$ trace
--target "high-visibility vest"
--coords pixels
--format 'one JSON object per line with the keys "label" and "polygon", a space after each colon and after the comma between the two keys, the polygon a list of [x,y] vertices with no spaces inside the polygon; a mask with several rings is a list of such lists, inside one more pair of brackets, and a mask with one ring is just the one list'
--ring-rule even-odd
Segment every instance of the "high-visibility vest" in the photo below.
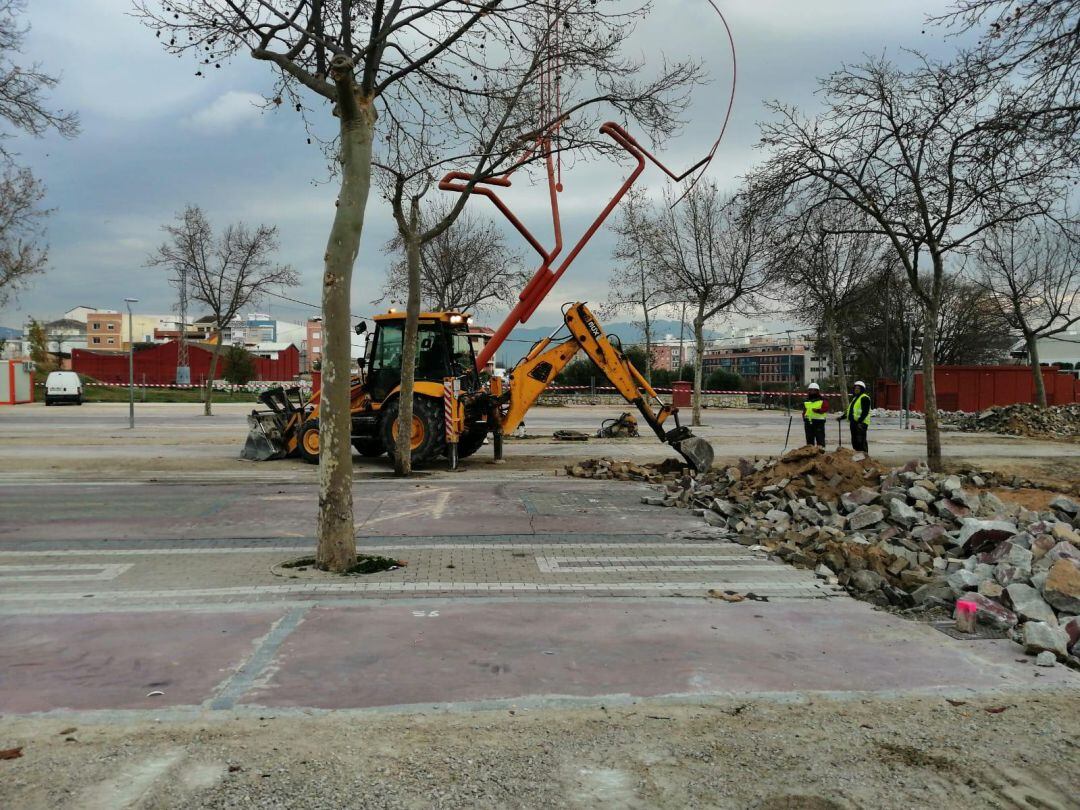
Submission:
{"label": "high-visibility vest", "polygon": [[810,421],[819,420],[826,420],[827,416],[820,410],[824,404],[824,400],[804,400],[803,404],[804,410],[804,420]]}
{"label": "high-visibility vest", "polygon": [[870,399],[868,394],[864,392],[854,397],[853,397],[845,411],[844,416],[851,421],[860,422],[864,424],[869,424],[870,418]]}

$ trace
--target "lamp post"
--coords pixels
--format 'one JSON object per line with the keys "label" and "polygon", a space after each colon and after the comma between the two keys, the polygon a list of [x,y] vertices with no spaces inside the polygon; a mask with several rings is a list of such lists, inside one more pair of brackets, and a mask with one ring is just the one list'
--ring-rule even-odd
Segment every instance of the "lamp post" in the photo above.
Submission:
{"label": "lamp post", "polygon": [[125,298],[124,300],[127,307],[129,318],[129,429],[134,429],[134,380],[133,357],[134,348],[133,339],[133,318],[131,305],[138,302],[139,299],[133,298]]}

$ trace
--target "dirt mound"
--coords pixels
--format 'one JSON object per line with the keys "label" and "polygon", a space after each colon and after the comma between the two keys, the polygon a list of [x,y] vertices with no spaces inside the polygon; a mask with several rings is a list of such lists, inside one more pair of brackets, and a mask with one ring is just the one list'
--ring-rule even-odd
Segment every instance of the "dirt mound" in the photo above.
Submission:
{"label": "dirt mound", "polygon": [[842,493],[849,492],[863,486],[876,486],[886,471],[880,464],[862,454],[843,448],[828,452],[819,447],[807,446],[791,451],[766,468],[758,471],[740,470],[743,476],[730,490],[735,494],[751,495],[771,486],[783,488],[795,485],[805,494],[812,494],[818,497],[835,501]]}

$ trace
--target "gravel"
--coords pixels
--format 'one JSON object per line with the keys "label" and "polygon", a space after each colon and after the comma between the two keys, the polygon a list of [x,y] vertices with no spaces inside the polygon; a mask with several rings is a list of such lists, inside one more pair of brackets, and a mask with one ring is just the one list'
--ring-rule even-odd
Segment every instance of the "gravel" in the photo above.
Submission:
{"label": "gravel", "polygon": [[222,808],[636,807],[805,808],[1015,807],[1074,808],[1080,791],[1080,692],[1057,691],[987,696],[826,699],[814,696],[788,703],[749,699],[687,704],[640,702],[633,706],[391,715],[336,713],[315,717],[293,714],[256,719],[214,712],[195,722],[126,721],[122,724],[88,724],[61,718],[8,718],[0,722],[2,744],[25,745],[21,759],[0,762],[0,806],[32,810],[61,807]]}

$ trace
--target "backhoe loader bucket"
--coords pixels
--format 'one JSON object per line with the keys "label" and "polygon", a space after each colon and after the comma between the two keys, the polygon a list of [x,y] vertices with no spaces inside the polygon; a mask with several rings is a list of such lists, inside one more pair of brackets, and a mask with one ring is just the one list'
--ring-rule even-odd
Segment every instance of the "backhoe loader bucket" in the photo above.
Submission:
{"label": "backhoe loader bucket", "polygon": [[263,461],[283,458],[287,453],[282,432],[281,417],[273,412],[263,412],[253,411],[248,417],[249,433],[241,453],[241,458],[256,461]]}
{"label": "backhoe loader bucket", "polygon": [[691,468],[700,473],[704,473],[711,468],[714,457],[714,452],[712,446],[702,438],[691,435],[678,441],[671,442],[671,446],[687,461]]}

